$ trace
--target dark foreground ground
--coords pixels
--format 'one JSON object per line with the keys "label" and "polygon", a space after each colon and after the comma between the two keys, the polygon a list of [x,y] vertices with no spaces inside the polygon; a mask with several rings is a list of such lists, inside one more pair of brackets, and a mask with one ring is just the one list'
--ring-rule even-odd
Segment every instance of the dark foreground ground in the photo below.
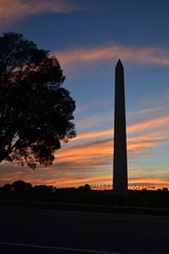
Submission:
{"label": "dark foreground ground", "polygon": [[95,212],[124,213],[135,214],[156,215],[169,216],[169,191],[166,192],[162,191],[161,192],[155,191],[130,191],[126,193],[117,193],[110,191],[81,191],[77,189],[57,189],[55,193],[48,191],[16,191],[12,192],[10,191],[0,190],[0,205],[16,206],[36,208],[40,208],[68,210]]}
{"label": "dark foreground ground", "polygon": [[39,208],[7,206],[0,205],[0,253],[7,254],[46,253],[68,253],[66,254],[73,253],[93,253],[97,254],[116,253],[141,254],[169,254],[169,217],[161,216],[138,215],[102,213],[69,211],[65,211]]}

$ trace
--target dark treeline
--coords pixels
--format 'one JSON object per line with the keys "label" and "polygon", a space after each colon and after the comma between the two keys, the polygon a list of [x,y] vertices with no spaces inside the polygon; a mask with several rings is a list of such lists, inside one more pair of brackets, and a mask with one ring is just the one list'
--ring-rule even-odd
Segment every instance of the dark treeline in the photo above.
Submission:
{"label": "dark treeline", "polygon": [[57,188],[49,185],[40,185],[32,186],[32,184],[21,180],[13,182],[12,184],[6,184],[0,188],[0,205],[11,205],[32,206],[52,208],[77,209],[83,210],[83,209],[96,211],[111,212],[119,212],[123,211],[136,213],[137,211],[142,213],[143,212],[147,213],[158,212],[155,210],[157,208],[160,214],[164,212],[169,216],[169,191],[162,190],[158,191],[138,190],[125,192],[115,192],[111,190],[92,190],[88,184],[86,184],[77,188]]}
{"label": "dark treeline", "polygon": [[[2,187],[1,188],[2,190],[11,191],[34,191],[32,190],[39,191],[44,191],[55,192],[57,188],[51,185],[36,185],[33,187],[31,183],[26,182],[22,180],[17,180],[19,181],[15,181],[11,184],[6,184]],[[83,191],[87,191],[91,190],[91,188],[89,184],[85,184],[84,186],[81,186],[77,189]],[[74,188],[65,188],[68,189],[76,189]],[[63,187],[62,190],[64,190]]]}

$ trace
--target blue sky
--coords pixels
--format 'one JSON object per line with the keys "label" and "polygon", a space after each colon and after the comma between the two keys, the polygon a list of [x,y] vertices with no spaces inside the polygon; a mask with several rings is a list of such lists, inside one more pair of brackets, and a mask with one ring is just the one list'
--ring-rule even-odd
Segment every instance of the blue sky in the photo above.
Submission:
{"label": "blue sky", "polygon": [[50,184],[60,187],[77,186],[87,183],[94,185],[98,184],[107,185],[112,185],[113,124],[114,96],[114,69],[117,61],[121,57],[125,70],[127,121],[129,182],[132,185],[164,187],[169,187],[169,136],[168,132],[169,126],[169,17],[169,2],[165,0],[70,0],[0,0],[0,33],[12,31],[23,34],[25,38],[34,41],[41,48],[50,50],[51,54],[57,57],[63,69],[66,79],[63,86],[68,89],[75,100],[77,107],[74,121],[76,125],[77,137],[68,143],[63,145],[62,149],[56,152],[56,159],[54,164],[47,168],[39,167],[33,171],[27,167],[21,168],[15,164],[1,163],[0,168],[0,185],[20,179],[30,181],[34,184]]}

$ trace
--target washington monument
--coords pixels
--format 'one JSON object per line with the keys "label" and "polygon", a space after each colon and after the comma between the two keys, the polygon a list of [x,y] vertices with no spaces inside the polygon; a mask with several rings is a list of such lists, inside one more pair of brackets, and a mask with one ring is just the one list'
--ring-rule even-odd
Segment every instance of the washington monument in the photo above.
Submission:
{"label": "washington monument", "polygon": [[118,191],[126,191],[128,188],[127,164],[127,155],[126,134],[126,123],[125,102],[125,98],[124,77],[124,69],[121,61],[120,59],[117,63],[115,70],[115,101],[114,122],[114,152],[113,173],[113,190]]}

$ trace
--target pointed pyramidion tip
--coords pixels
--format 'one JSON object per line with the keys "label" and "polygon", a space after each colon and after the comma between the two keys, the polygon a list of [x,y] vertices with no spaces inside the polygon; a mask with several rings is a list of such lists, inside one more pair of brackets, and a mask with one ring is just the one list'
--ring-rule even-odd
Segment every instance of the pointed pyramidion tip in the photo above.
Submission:
{"label": "pointed pyramidion tip", "polygon": [[116,67],[123,67],[123,65],[120,59],[119,59],[116,65]]}
{"label": "pointed pyramidion tip", "polygon": [[117,63],[121,63],[122,65],[121,59],[119,58]]}

